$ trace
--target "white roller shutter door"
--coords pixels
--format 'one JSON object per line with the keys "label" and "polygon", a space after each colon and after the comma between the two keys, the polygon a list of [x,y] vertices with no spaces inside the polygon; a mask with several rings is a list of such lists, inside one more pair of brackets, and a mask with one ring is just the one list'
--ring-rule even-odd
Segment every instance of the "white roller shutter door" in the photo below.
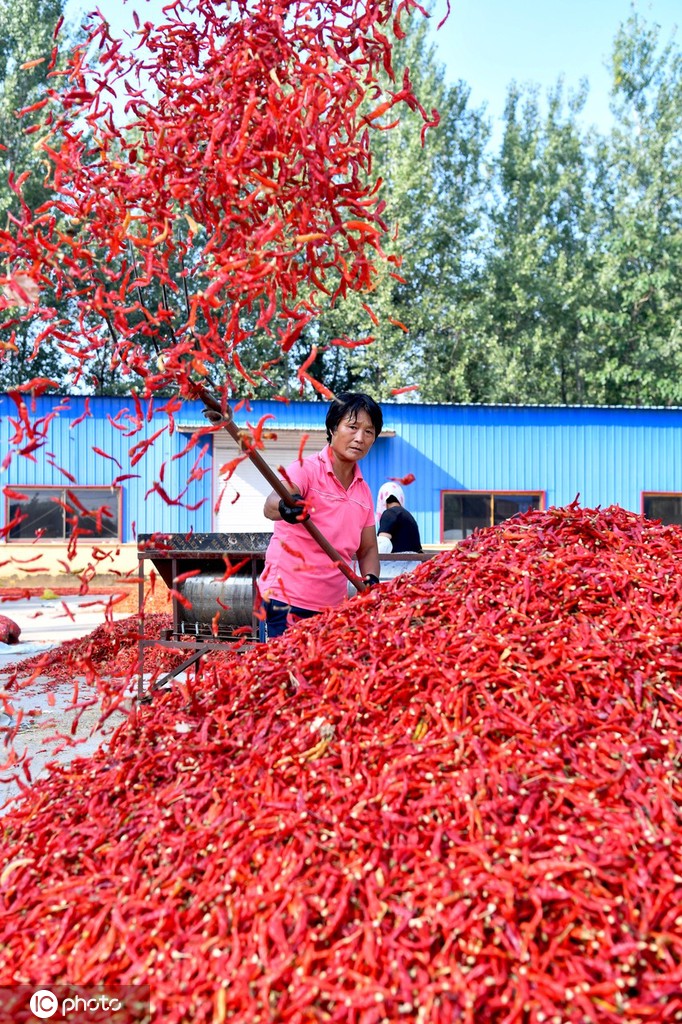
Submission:
{"label": "white roller shutter door", "polygon": [[[214,531],[219,533],[272,532],[273,523],[265,518],[262,511],[265,499],[272,489],[249,459],[244,459],[227,482],[220,474],[220,468],[230,463],[235,457],[236,443],[227,435],[214,435]],[[303,431],[288,430],[279,432],[276,440],[267,440],[265,449],[258,452],[277,474],[278,466],[286,467],[298,458],[301,441],[304,434],[308,435],[304,450],[304,457],[322,449],[326,442],[325,430]],[[215,506],[220,499],[220,504],[216,513]]]}

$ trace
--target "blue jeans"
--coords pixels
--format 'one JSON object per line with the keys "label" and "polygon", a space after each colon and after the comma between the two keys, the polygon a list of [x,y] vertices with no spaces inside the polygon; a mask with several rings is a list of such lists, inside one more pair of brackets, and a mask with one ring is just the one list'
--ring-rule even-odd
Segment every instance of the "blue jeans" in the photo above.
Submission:
{"label": "blue jeans", "polygon": [[269,640],[281,636],[289,626],[299,619],[308,619],[320,613],[316,611],[288,605],[276,600],[263,601],[266,615],[265,626],[265,639]]}

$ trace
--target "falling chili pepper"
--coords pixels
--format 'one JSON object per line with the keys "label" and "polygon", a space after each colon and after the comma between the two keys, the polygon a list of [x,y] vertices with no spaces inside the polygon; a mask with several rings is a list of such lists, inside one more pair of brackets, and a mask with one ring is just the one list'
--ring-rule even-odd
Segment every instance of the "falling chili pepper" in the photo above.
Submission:
{"label": "falling chili pepper", "polygon": [[[39,306],[45,340],[52,338],[77,361],[79,375],[99,355],[102,320],[113,338],[113,363],[141,373],[148,393],[176,382],[181,389],[192,373],[204,374],[217,358],[230,363],[253,385],[256,371],[244,364],[238,346],[250,336],[251,314],[287,351],[322,310],[319,296],[330,297],[323,280],[332,265],[340,278],[336,294],[370,290],[386,227],[377,182],[366,184],[362,172],[370,171],[368,128],[384,129],[380,114],[404,106],[420,112],[424,123],[434,123],[416,98],[407,72],[396,90],[383,85],[396,77],[391,40],[383,29],[398,14],[382,0],[359,6],[355,0],[338,0],[303,10],[286,0],[272,5],[235,0],[224,10],[207,4],[187,19],[183,1],[167,8],[162,25],[144,24],[136,48],[126,52],[101,15],[92,14],[84,47],[64,56],[65,67],[50,71],[46,95],[23,115],[37,115],[36,132],[50,125],[39,145],[47,168],[46,185],[52,188],[51,218],[23,203],[15,226],[0,231],[0,248],[10,269],[6,286],[12,297]],[[42,279],[59,286],[62,297],[69,300],[79,325],[78,345],[41,296]],[[125,82],[128,121],[113,127],[104,119],[112,80]],[[141,357],[136,342],[141,319],[144,333],[158,344],[162,369],[158,375]],[[174,308],[152,308],[145,291],[153,279],[180,300]],[[98,237],[107,252],[107,275],[94,278],[88,237]],[[142,70],[160,99],[154,105],[132,84]],[[12,175],[10,185],[22,199],[28,176]],[[171,267],[184,266],[180,289]],[[402,5],[403,12],[423,9],[411,1]]]}
{"label": "falling chili pepper", "polygon": [[93,452],[98,455],[102,457],[110,460],[116,463],[117,467],[122,470],[122,466],[119,460],[115,457],[96,446],[91,446]]}

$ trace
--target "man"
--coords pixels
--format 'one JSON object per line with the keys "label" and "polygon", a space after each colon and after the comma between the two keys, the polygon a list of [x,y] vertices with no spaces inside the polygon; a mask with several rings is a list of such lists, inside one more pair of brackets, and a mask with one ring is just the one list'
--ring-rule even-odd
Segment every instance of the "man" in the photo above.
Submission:
{"label": "man", "polygon": [[374,400],[365,394],[345,392],[336,397],[330,405],[325,421],[328,444],[322,451],[295,462],[286,469],[286,483],[299,507],[292,509],[273,490],[264,503],[264,515],[275,523],[259,585],[266,615],[266,632],[268,640],[280,636],[292,621],[313,616],[326,608],[340,604],[347,597],[347,579],[301,524],[308,516],[347,563],[357,559],[361,577],[371,585],[379,582],[380,568],[371,491],[362,476],[358,463],[370,450],[384,423],[381,409]]}
{"label": "man", "polygon": [[415,552],[420,553],[422,550],[418,525],[411,513],[403,507],[401,500],[402,490],[399,495],[391,493],[386,498],[386,508],[381,516],[378,529],[378,540],[380,550],[392,551],[394,553]]}

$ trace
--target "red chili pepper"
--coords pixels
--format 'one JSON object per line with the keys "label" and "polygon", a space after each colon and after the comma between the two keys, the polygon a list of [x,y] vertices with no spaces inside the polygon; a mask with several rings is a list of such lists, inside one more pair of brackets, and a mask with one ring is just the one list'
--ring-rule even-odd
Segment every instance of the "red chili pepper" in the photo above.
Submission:
{"label": "red chili pepper", "polygon": [[[42,151],[50,167],[46,180],[55,198],[50,208],[35,216],[24,202],[15,232],[2,232],[0,246],[10,266],[31,268],[9,276],[22,293],[22,280],[54,279],[62,297],[69,299],[79,321],[78,344],[45,307],[44,339],[53,338],[78,364],[78,378],[102,347],[98,318],[103,317],[114,342],[113,366],[124,365],[144,376],[146,396],[174,381],[182,387],[192,373],[204,374],[215,360],[230,361],[252,385],[268,371],[244,366],[238,347],[250,335],[244,324],[254,311],[256,327],[269,329],[286,351],[321,311],[319,298],[372,288],[376,259],[399,260],[382,254],[380,240],[386,231],[377,181],[367,186],[361,172],[370,168],[366,128],[379,120],[379,113],[406,104],[432,123],[415,97],[407,74],[398,90],[383,89],[378,71],[394,77],[391,43],[383,28],[391,14],[380,0],[357,12],[354,0],[337,0],[313,18],[285,3],[276,15],[262,5],[232,4],[233,18],[206,7],[202,29],[170,8],[162,27],[144,23],[137,48],[127,54],[98,15],[91,19],[88,44],[68,57],[65,69],[51,72],[54,85],[40,102],[45,104],[44,122],[27,130],[50,126]],[[113,128],[101,120],[112,80],[124,81],[131,124]],[[172,294],[179,294],[170,266],[183,264],[182,303],[154,310],[144,299],[148,283],[156,279]],[[93,281],[87,235],[99,237],[107,249],[107,276]],[[145,334],[157,341],[163,364],[159,373],[142,356],[137,345],[140,320]],[[151,77],[161,102],[150,108],[144,91],[131,85],[142,66]],[[340,276],[335,290],[325,287],[324,278],[332,264]],[[21,196],[28,176],[11,176],[10,186]],[[372,113],[362,114],[364,97],[373,99]],[[324,383],[302,378],[327,396]],[[336,339],[341,344],[366,344],[369,340]],[[349,45],[346,28],[353,24],[354,44]],[[93,127],[91,137],[81,132],[83,122]],[[35,438],[21,449],[30,456]],[[149,192],[167,196],[161,204]],[[41,294],[27,296],[40,305]]]}
{"label": "red chili pepper", "polygon": [[95,446],[91,446],[94,453],[102,457],[110,460],[116,463],[119,469],[123,469],[122,468],[120,461],[115,457],[105,452],[101,449]]}

